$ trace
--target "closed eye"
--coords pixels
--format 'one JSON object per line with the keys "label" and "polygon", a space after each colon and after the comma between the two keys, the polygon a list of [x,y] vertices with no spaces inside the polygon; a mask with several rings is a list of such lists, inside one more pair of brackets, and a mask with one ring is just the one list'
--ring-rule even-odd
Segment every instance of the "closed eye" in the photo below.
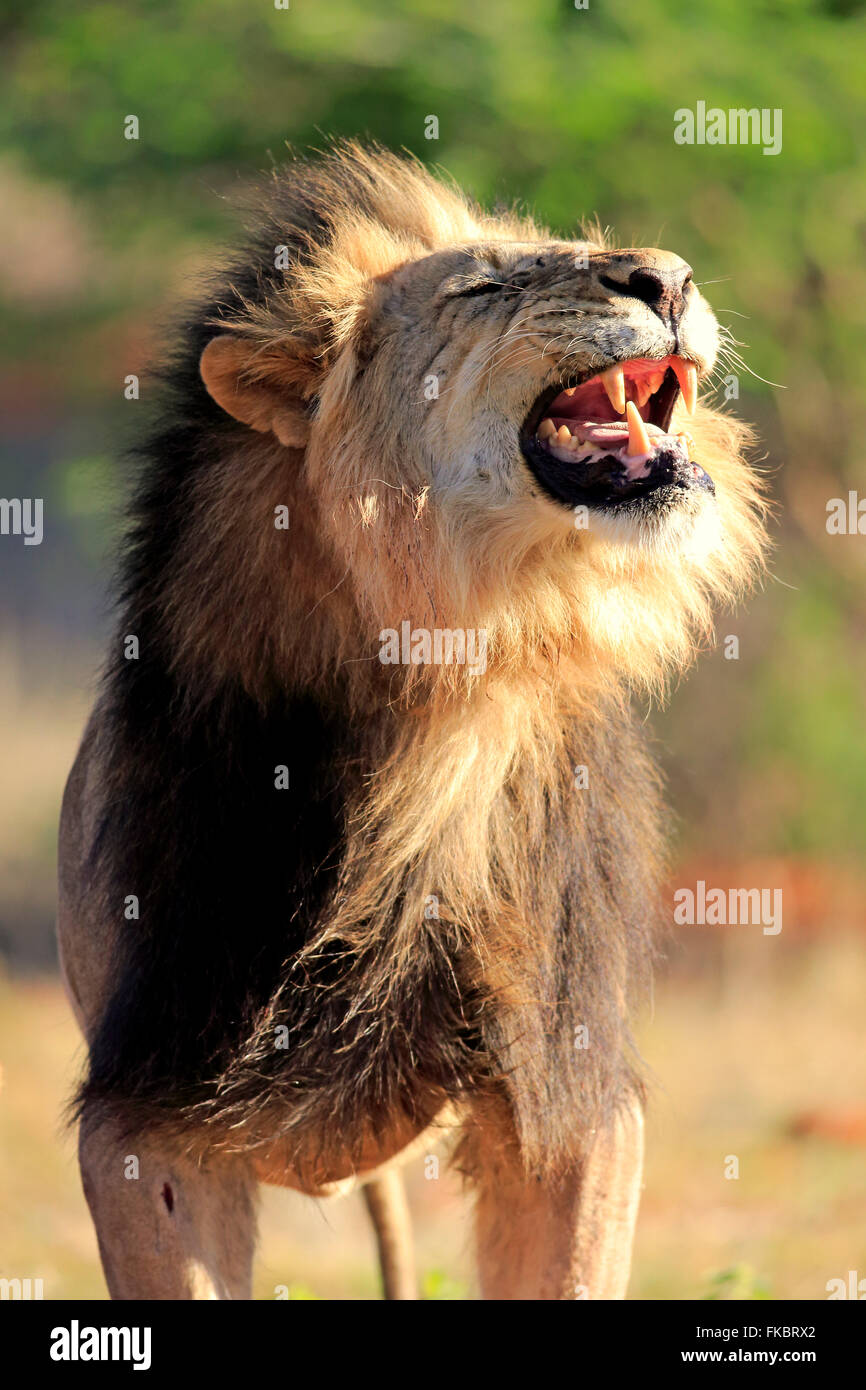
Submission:
{"label": "closed eye", "polygon": [[486,275],[455,275],[445,282],[441,292],[444,298],[468,297],[497,292],[510,287],[505,283]]}
{"label": "closed eye", "polygon": [[456,292],[458,297],[466,297],[495,292],[506,287],[499,282],[488,280],[479,280],[468,285],[464,288]]}

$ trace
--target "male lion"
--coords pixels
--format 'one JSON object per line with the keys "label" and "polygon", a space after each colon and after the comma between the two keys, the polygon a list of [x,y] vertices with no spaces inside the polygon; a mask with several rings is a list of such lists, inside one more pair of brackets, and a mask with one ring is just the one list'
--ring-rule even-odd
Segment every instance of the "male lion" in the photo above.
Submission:
{"label": "male lion", "polygon": [[476,1186],[480,1290],[487,1299],[623,1298],[641,1173],[642,1086],[630,1044],[626,1010],[651,956],[660,855],[658,783],[628,709],[628,690],[655,691],[690,658],[715,601],[739,593],[759,565],[763,541],[761,490],[740,454],[745,428],[695,402],[717,356],[718,327],[684,260],[657,249],[610,250],[598,239],[560,240],[516,215],[489,217],[411,160],[349,144],[276,174],[253,236],[190,323],[166,372],[164,420],[147,445],[123,563],[122,608],[103,688],[67,787],[62,816],[59,935],[65,981],[90,1051],[79,1099],[81,1172],[113,1298],[249,1298],[258,1182],[324,1195],[355,1180],[363,1186],[377,1230],[387,1297],[413,1297],[414,1282],[399,1164],[457,1126],[457,1160]]}

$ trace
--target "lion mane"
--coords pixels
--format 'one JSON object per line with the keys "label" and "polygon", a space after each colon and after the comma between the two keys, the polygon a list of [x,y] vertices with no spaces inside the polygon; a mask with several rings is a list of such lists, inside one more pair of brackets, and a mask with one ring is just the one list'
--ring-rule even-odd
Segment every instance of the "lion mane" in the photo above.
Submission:
{"label": "lion mane", "polygon": [[[250,237],[189,317],[163,374],[160,417],[145,447],[123,557],[118,629],[72,791],[87,781],[91,808],[80,838],[86,875],[75,891],[82,915],[107,923],[88,1066],[76,1107],[116,1110],[136,1123],[170,1127],[224,1149],[251,1152],[277,1137],[305,1152],[351,1143],[398,1120],[418,1129],[460,1098],[507,1095],[527,1168],[554,1171],[609,1109],[642,1089],[627,1022],[628,1003],[646,984],[656,937],[658,884],[664,855],[658,778],[629,705],[634,693],[660,693],[708,636],[713,603],[735,599],[756,571],[764,540],[759,486],[742,457],[746,428],[700,405],[693,428],[716,481],[721,536],[673,555],[663,542],[626,553],[611,536],[589,539],[471,510],[443,512],[417,459],[387,347],[371,339],[371,306],[394,270],[449,245],[542,240],[550,235],[515,213],[488,216],[413,160],[349,143],[280,171],[253,198]],[[381,632],[413,627],[485,630],[485,670],[454,664],[383,665],[376,655]],[[230,365],[247,390],[246,425],[218,408],[199,367],[215,337],[214,374]],[[437,344],[422,340],[404,375],[422,384]],[[326,418],[331,446],[307,447],[311,421]],[[130,894],[139,902],[137,919],[123,917]],[[137,637],[138,659],[126,659],[127,636]]]}

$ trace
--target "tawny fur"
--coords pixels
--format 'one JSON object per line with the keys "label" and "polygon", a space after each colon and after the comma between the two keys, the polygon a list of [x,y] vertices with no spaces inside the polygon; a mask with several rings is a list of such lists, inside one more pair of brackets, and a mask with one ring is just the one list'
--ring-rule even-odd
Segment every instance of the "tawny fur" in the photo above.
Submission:
{"label": "tawny fur", "polygon": [[[123,610],[101,700],[67,793],[61,930],[65,968],[91,1044],[91,1068],[78,1102],[88,1121],[145,1127],[198,1154],[282,1155],[315,1185],[379,1161],[374,1136],[391,1132],[407,1143],[449,1103],[510,1114],[509,1183],[552,1174],[575,1212],[590,1133],[626,1123],[642,1090],[629,1043],[628,1004],[651,962],[662,840],[658,780],[628,711],[631,696],[660,696],[710,636],[713,606],[737,600],[758,572],[765,541],[761,484],[742,454],[751,437],[743,424],[702,404],[688,426],[716,494],[688,497],[659,522],[599,514],[584,531],[543,495],[520,454],[519,429],[532,403],[549,385],[658,348],[658,325],[643,307],[610,300],[599,271],[620,254],[596,238],[562,241],[518,214],[488,216],[416,162],[348,143],[317,161],[291,164],[263,195],[250,242],[195,316],[166,375],[166,419],[149,444],[123,563]],[[285,833],[303,843],[308,820],[322,825],[282,898],[261,887],[270,862],[254,837],[271,831],[255,777],[271,777],[283,728],[322,754],[309,766]],[[410,628],[484,630],[487,664],[381,664],[382,632]],[[708,378],[719,342],[710,310],[695,290],[682,329],[682,349]],[[248,871],[251,900],[271,933],[258,953],[251,947],[239,877]],[[507,293],[464,299],[458,292],[482,262]],[[475,1171],[494,1170],[468,1128],[463,1150]],[[119,921],[125,894],[142,893],[141,924]],[[140,637],[141,663],[125,661],[120,640]],[[239,863],[226,866],[235,799]],[[589,1026],[594,1046],[576,1057],[577,1026]],[[575,766],[590,767],[590,788],[575,793]],[[289,530],[273,525],[279,507],[289,507]],[[621,1220],[633,1224],[630,1178]],[[564,1249],[560,1284],[574,1273]],[[282,1026],[292,1045],[274,1050]]]}

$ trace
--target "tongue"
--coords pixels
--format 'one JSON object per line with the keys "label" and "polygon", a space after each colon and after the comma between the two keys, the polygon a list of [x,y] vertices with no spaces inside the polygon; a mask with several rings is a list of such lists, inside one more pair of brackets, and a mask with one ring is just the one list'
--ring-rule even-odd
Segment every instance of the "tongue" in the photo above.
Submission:
{"label": "tongue", "polygon": [[[571,419],[561,420],[553,419],[557,427],[566,423],[572,434],[593,445],[618,447],[627,441],[629,436],[628,424],[625,420],[601,423]],[[644,424],[647,434],[655,441],[665,437],[664,432],[655,424]]]}

